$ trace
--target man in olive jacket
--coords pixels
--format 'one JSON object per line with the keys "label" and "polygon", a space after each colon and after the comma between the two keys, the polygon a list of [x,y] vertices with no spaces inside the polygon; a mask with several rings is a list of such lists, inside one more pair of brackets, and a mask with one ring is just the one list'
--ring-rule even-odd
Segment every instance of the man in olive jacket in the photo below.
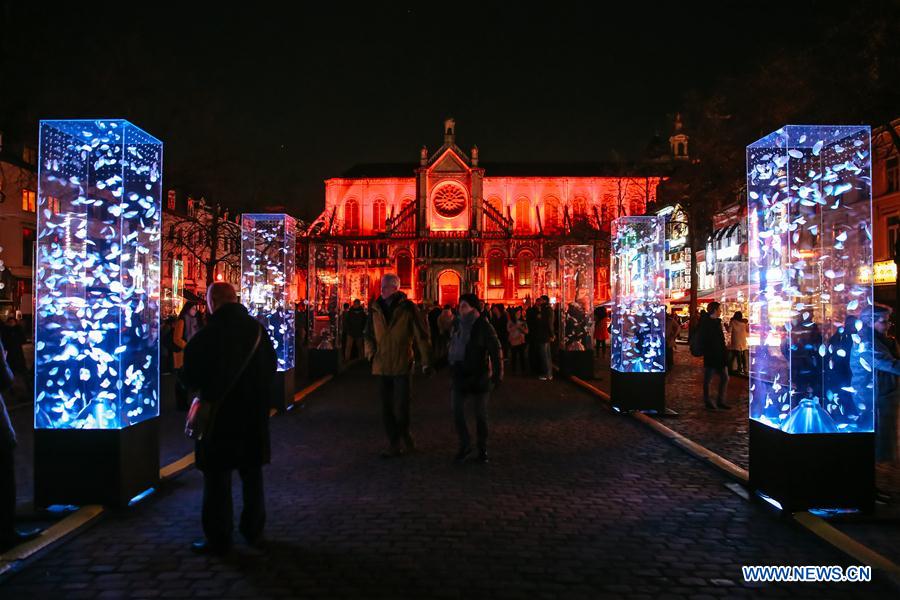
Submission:
{"label": "man in olive jacket", "polygon": [[190,340],[185,350],[182,378],[187,389],[198,391],[203,402],[219,403],[206,434],[195,445],[196,464],[204,477],[202,523],[206,540],[194,543],[193,550],[203,553],[224,553],[230,549],[232,542],[232,511],[231,472],[237,469],[243,484],[243,507],[239,529],[249,544],[261,542],[265,520],[262,466],[270,462],[270,447],[268,410],[277,362],[272,344],[264,328],[239,304],[234,288],[226,282],[216,282],[208,288],[207,299],[210,316],[208,324]]}
{"label": "man in olive jacket", "polygon": [[372,372],[379,380],[384,425],[390,446],[381,455],[386,458],[397,457],[405,451],[414,451],[415,445],[409,430],[410,420],[411,383],[414,357],[414,345],[418,352],[424,373],[430,373],[431,351],[428,332],[416,306],[399,290],[400,280],[395,274],[385,274],[381,281],[381,296],[371,304],[365,330],[365,351],[367,360],[371,362]]}

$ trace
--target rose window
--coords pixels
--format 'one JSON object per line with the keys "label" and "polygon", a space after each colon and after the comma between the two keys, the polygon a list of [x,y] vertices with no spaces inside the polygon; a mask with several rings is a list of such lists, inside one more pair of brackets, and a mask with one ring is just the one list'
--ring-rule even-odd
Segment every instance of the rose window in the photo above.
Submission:
{"label": "rose window", "polygon": [[462,212],[466,204],[466,196],[463,190],[454,185],[446,185],[436,190],[433,196],[433,204],[437,213],[443,217],[450,218],[457,216]]}

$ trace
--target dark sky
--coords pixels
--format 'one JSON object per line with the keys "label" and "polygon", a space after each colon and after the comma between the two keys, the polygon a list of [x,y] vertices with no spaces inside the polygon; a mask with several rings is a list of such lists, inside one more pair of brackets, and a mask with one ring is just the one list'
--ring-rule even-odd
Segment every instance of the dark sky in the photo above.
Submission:
{"label": "dark sky", "polygon": [[120,117],[128,119],[165,141],[165,182],[241,209],[282,203],[302,218],[314,218],[324,203],[322,181],[359,162],[416,161],[421,144],[433,149],[441,144],[441,122],[447,115],[457,118],[459,145],[478,144],[484,161],[544,161],[605,160],[614,155],[636,157],[656,131],[669,135],[669,120],[688,90],[710,88],[721,76],[739,74],[766,52],[802,51],[803,39],[816,35],[813,26],[794,36],[786,24],[840,17],[840,4],[805,2],[630,2],[615,10],[602,3],[548,2],[527,10],[518,3],[368,2],[365,9],[339,2],[327,9],[287,11],[279,5],[246,1],[239,7],[199,3],[141,3],[141,11],[127,12],[123,4],[71,3],[68,9],[47,8],[50,3],[3,3],[0,26],[0,127],[11,137],[34,141],[39,118]]}

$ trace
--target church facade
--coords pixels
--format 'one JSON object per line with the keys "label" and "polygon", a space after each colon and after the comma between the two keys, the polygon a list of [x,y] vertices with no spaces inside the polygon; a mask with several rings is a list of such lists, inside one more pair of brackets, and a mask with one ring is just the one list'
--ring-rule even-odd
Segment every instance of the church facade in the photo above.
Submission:
{"label": "church facade", "polygon": [[412,300],[456,304],[460,293],[473,292],[492,302],[520,303],[538,292],[531,277],[536,264],[556,263],[560,245],[585,244],[594,247],[595,304],[609,300],[609,225],[619,215],[645,214],[654,203],[661,178],[659,166],[592,163],[482,163],[477,146],[466,152],[456,144],[456,124],[451,118],[444,122],[443,143],[434,153],[422,147],[418,163],[359,165],[325,182],[325,209],[306,231],[307,244],[337,244],[341,249],[345,293],[343,302],[358,298],[365,302],[377,294],[379,278],[387,272],[399,275],[402,289]]}

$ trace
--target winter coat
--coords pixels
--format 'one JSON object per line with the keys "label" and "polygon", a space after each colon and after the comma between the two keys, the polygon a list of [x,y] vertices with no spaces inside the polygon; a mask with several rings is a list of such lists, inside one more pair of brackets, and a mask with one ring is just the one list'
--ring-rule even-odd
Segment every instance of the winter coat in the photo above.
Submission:
{"label": "winter coat", "polygon": [[364,333],[366,322],[366,315],[364,309],[361,307],[351,307],[347,313],[345,322],[346,328],[346,335],[352,338],[362,338]]}
{"label": "winter coat", "polygon": [[704,367],[709,368],[725,368],[727,364],[728,354],[724,334],[721,323],[721,319],[717,318],[714,319],[705,314],[701,319],[699,327],[703,351]]}
{"label": "winter coat", "polygon": [[431,365],[431,349],[428,332],[414,303],[408,300],[403,292],[397,292],[389,302],[380,297],[371,304],[364,335],[366,358],[372,362],[372,375],[397,376],[411,373],[414,355],[413,348],[414,343],[424,365]]}
{"label": "winter coat", "polygon": [[511,346],[515,347],[525,344],[528,331],[527,323],[521,319],[511,319],[507,325],[508,339]]}
{"label": "winter coat", "polygon": [[549,343],[554,334],[553,321],[554,314],[552,309],[549,305],[543,304],[539,307],[536,306],[529,308],[526,318],[529,331],[529,342],[535,344],[540,344]]}
{"label": "winter coat", "polygon": [[[451,364],[451,378],[453,389],[465,393],[483,393],[490,392],[493,386],[503,380],[503,359],[501,345],[495,330],[487,318],[477,318],[473,324],[468,342],[465,347],[465,358],[460,362]],[[460,335],[460,326],[458,318],[454,323],[450,338]]]}
{"label": "winter coat", "polygon": [[[889,461],[898,459],[898,406],[900,406],[900,386],[897,381],[900,374],[900,353],[894,340],[874,331],[873,355],[875,364],[869,365],[875,372],[875,417],[876,461]],[[852,376],[851,385],[860,395],[872,385],[873,373],[862,364],[858,344],[852,344],[850,365]],[[859,421],[858,425],[862,428],[871,427],[872,423]],[[864,330],[861,334],[863,340],[867,337]]]}
{"label": "winter coat", "polygon": [[730,333],[730,349],[736,351],[744,351],[748,349],[748,342],[747,340],[749,325],[747,321],[743,320],[732,319],[729,323]]}
{"label": "winter coat", "polygon": [[26,367],[25,357],[22,346],[26,343],[27,339],[24,329],[19,325],[11,326],[3,325],[2,341],[7,351],[6,361],[10,369],[14,373],[21,373],[25,371]]}
{"label": "winter coat", "polygon": [[[200,470],[226,469],[262,466],[270,461],[269,419],[268,414],[278,360],[266,330],[240,304],[232,303],[220,307],[209,318],[208,325],[192,338],[185,349],[182,382],[189,390],[199,390],[203,402],[221,402],[208,435],[196,443],[195,451],[197,465]],[[225,389],[248,356],[257,337],[257,332],[261,332],[260,343],[248,365],[227,393]]]}
{"label": "winter coat", "polygon": [[13,374],[6,360],[4,348],[0,341],[0,445],[10,448],[15,447],[17,442],[16,435],[9,416],[3,395],[12,387],[14,380]]}
{"label": "winter coat", "polygon": [[183,367],[184,357],[183,351],[199,329],[199,320],[197,316],[192,317],[189,314],[178,318],[175,322],[172,334],[172,340],[174,348],[172,353],[173,359],[173,368],[177,370]]}

